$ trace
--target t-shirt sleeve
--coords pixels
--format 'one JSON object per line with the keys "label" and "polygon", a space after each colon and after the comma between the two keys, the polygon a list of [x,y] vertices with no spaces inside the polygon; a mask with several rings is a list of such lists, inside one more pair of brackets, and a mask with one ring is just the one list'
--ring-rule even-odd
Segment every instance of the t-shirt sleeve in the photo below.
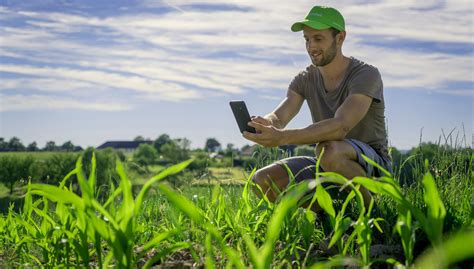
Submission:
{"label": "t-shirt sleeve", "polygon": [[290,83],[288,89],[293,91],[297,93],[303,97],[304,99],[306,95],[305,95],[307,84],[307,73],[308,72],[304,71],[296,75]]}
{"label": "t-shirt sleeve", "polygon": [[382,101],[383,97],[383,85],[382,81],[381,76],[377,68],[371,66],[367,66],[366,68],[361,69],[351,82],[349,86],[349,91],[351,95],[356,93],[360,94],[364,94],[373,98],[377,102]]}

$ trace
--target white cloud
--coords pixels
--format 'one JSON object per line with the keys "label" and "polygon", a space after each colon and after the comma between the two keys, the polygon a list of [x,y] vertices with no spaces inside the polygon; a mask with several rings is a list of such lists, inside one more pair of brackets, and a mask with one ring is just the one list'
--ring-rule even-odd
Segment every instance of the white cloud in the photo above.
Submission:
{"label": "white cloud", "polygon": [[[284,89],[293,76],[308,63],[300,33],[292,33],[288,30],[291,23],[302,18],[311,4],[301,0],[293,1],[291,5],[286,1],[270,1],[230,0],[225,2],[176,0],[163,2],[145,1],[143,5],[157,7],[169,6],[178,11],[161,14],[146,13],[101,17],[90,15],[76,15],[54,12],[14,11],[5,7],[0,7],[1,17],[0,22],[15,19],[27,24],[23,27],[7,26],[0,29],[1,36],[0,49],[1,55],[18,59],[12,63],[0,62],[0,71],[17,74],[16,78],[2,79],[0,89],[27,88],[41,92],[73,93],[79,89],[123,89],[133,93],[132,98],[151,101],[177,101],[226,94],[243,94],[246,88],[262,91],[263,96],[269,95],[267,90]],[[385,87],[434,90],[457,95],[472,95],[471,89],[445,89],[447,81],[472,81],[473,62],[464,55],[391,48],[364,44],[368,35],[374,38],[392,38],[394,43],[400,40],[413,40],[422,42],[473,43],[472,8],[470,1],[378,1],[370,4],[356,0],[336,2],[347,21],[348,37],[343,51],[378,67],[384,76]],[[195,3],[213,5],[218,4],[239,7],[234,10],[212,12],[193,10],[189,5]],[[212,54],[223,54],[234,52],[234,57],[213,57]],[[332,1],[318,1],[322,5],[333,5]],[[18,106],[27,109],[19,101]]]}
{"label": "white cloud", "polygon": [[38,110],[72,109],[106,111],[123,111],[133,109],[130,105],[121,103],[107,102],[99,102],[91,100],[79,100],[71,98],[67,98],[54,96],[36,95],[6,95],[0,94],[0,112],[7,111],[36,110]]}

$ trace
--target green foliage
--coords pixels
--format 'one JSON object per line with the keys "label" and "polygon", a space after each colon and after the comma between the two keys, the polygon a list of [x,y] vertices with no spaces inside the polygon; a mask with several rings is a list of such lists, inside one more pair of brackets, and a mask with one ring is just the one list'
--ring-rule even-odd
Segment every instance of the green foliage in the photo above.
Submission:
{"label": "green foliage", "polygon": [[221,145],[220,142],[216,141],[218,140],[214,138],[208,138],[206,141],[204,149],[207,152],[216,152],[220,150],[221,149]]}
{"label": "green foliage", "polygon": [[21,180],[26,183],[29,177],[29,168],[33,162],[33,158],[30,156],[23,156],[7,155],[0,157],[0,183],[7,185],[10,191],[10,195],[12,195],[14,191],[15,184],[20,182]]}
{"label": "green foliage", "polygon": [[13,137],[9,140],[8,145],[9,151],[24,151],[25,149],[24,145],[21,143],[20,139],[16,137]]}
{"label": "green foliage", "polygon": [[300,145],[302,146],[297,146],[295,149],[295,156],[314,156],[315,154],[315,149],[313,146],[305,145]]}
{"label": "green foliage", "polygon": [[140,144],[133,157],[133,160],[140,165],[145,166],[147,166],[153,164],[156,160],[158,156],[158,155],[155,148],[151,145],[143,143],[144,144]]}
{"label": "green foliage", "polygon": [[422,143],[417,147],[412,149],[404,155],[394,148],[391,149],[391,153],[395,170],[395,178],[397,178],[402,185],[406,185],[417,184],[416,180],[422,179],[425,171],[425,160],[428,160],[430,165],[429,170],[436,177],[440,177],[446,180],[451,178],[455,179],[467,174],[472,173],[474,152],[472,148],[442,145],[431,143]]}
{"label": "green foliage", "polygon": [[212,161],[207,152],[201,151],[202,152],[198,152],[193,155],[194,162],[190,164],[189,168],[193,170],[198,172],[200,174],[204,173],[205,170],[211,166],[212,162]]}
{"label": "green foliage", "polygon": [[30,152],[34,152],[39,151],[39,149],[36,142],[33,142],[31,143],[27,146],[26,151]]}
{"label": "green foliage", "polygon": [[185,160],[189,158],[189,149],[187,144],[186,141],[178,140],[173,140],[161,146],[160,151],[160,152],[165,159],[170,163],[177,163]]}
{"label": "green foliage", "polygon": [[57,147],[55,142],[53,141],[48,141],[48,143],[47,141],[43,150],[46,151],[57,151],[58,147]]}
{"label": "green foliage", "polygon": [[[31,183],[21,211],[11,209],[0,220],[0,261],[8,267],[115,267],[119,268],[165,266],[168,259],[172,261],[186,256],[199,266],[210,268],[330,268],[341,266],[369,267],[377,268],[379,264],[401,268],[432,268],[435,264],[447,268],[461,262],[460,268],[473,266],[465,261],[474,258],[472,251],[472,218],[471,214],[472,172],[454,166],[450,177],[437,172],[437,167],[455,159],[450,154],[444,157],[434,156],[436,163],[426,167],[423,163],[412,172],[422,176],[409,186],[400,183],[395,176],[387,172],[380,178],[357,177],[350,181],[335,173],[318,173],[316,181],[290,185],[277,199],[276,205],[264,198],[259,199],[251,191],[259,188],[250,181],[255,169],[248,176],[245,186],[212,185],[197,187],[186,184],[171,187],[163,181],[171,179],[186,167],[194,165],[187,162],[166,169],[150,179],[135,194],[123,167],[111,150],[94,152],[90,148],[84,153],[83,162],[75,163],[68,174],[55,186]],[[101,174],[101,154],[108,156],[103,162],[116,164],[110,185],[110,190],[102,199],[98,198],[100,179],[108,177]],[[371,248],[379,240],[384,244],[398,244],[403,250],[404,256],[389,253],[390,257],[372,257]],[[258,149],[256,154],[260,159],[253,162],[262,167],[282,155],[278,150]],[[335,202],[322,183],[342,185],[350,192],[344,200]],[[324,212],[317,215],[308,209],[298,208],[304,202],[301,198],[310,188],[316,189],[309,198],[312,204],[317,202]],[[361,185],[373,192],[375,203],[366,208],[359,190]],[[332,254],[317,246],[324,238],[328,240],[328,248],[335,247]],[[203,161],[197,167],[204,166],[205,155],[196,154],[192,156]],[[77,181],[79,191],[73,189]],[[426,239],[431,245],[423,244]]]}
{"label": "green foliage", "polygon": [[172,142],[172,140],[168,134],[161,134],[153,143],[153,145],[158,153],[160,153],[162,152],[161,149],[162,146],[170,142]]}
{"label": "green foliage", "polygon": [[[101,204],[95,197],[96,183],[96,156],[92,153],[90,175],[86,179],[82,164],[82,158],[78,159],[74,170],[64,178],[59,186],[55,186],[43,184],[29,184],[24,206],[22,213],[18,214],[10,210],[8,216],[0,222],[0,232],[2,245],[15,245],[15,252],[33,261],[39,266],[53,267],[57,265],[64,265],[76,267],[82,266],[87,267],[91,266],[91,257],[95,256],[98,268],[104,268],[111,264],[118,268],[132,268],[146,251],[175,234],[172,230],[161,234],[150,240],[140,252],[136,253],[135,246],[135,239],[140,233],[140,227],[137,221],[137,215],[143,203],[143,199],[150,189],[151,185],[168,176],[179,172],[188,165],[190,161],[170,167],[148,181],[140,191],[136,198],[133,198],[131,184],[124,172],[122,164],[117,160],[116,170],[120,178],[120,183],[117,189],[113,190],[105,203]],[[71,188],[65,187],[74,174],[77,178],[81,191],[81,196],[77,195]],[[38,248],[42,249],[42,257],[37,257],[29,251]],[[180,242],[178,247],[177,243],[173,248],[188,247],[188,243]],[[41,196],[39,200],[33,201],[33,196]],[[52,210],[49,205],[50,201],[55,204]],[[104,253],[103,248],[110,250]],[[92,252],[89,246],[94,246]],[[13,234],[10,229],[17,232]]]}

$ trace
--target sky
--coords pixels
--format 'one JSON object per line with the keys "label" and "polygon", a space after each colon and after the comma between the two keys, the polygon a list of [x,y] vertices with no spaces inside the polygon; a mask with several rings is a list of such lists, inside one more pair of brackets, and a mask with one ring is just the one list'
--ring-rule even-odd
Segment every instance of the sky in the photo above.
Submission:
{"label": "sky", "polygon": [[[134,1],[70,0],[0,0],[0,136],[7,140],[16,135],[26,145],[34,141],[42,148],[48,140],[60,145],[69,140],[82,147],[97,146],[109,140],[132,140],[137,136],[153,139],[165,133],[174,138],[187,138],[191,140],[191,148],[203,148],[207,138],[215,138],[224,146],[231,143],[238,147],[252,143],[241,136],[228,104],[229,100],[245,100],[251,115],[263,115],[273,110],[285,96],[290,80],[310,64],[301,32],[290,32],[291,23],[302,20],[313,5],[334,6],[345,16],[347,36],[343,46],[344,55],[354,57],[377,67],[382,75],[386,109],[385,113],[390,145],[399,149],[408,149],[428,141],[473,146],[474,65],[473,4],[472,0],[430,1],[402,0],[394,1],[358,0],[329,1],[275,0],[168,0],[164,1],[138,0]],[[288,127],[299,128],[311,124],[310,112],[305,105]]]}

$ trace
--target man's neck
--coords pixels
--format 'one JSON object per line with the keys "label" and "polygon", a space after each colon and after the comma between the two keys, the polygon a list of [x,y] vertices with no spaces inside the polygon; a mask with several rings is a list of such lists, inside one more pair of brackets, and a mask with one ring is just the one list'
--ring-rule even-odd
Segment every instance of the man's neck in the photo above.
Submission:
{"label": "man's neck", "polygon": [[346,57],[341,53],[338,53],[330,63],[324,66],[319,66],[318,68],[321,73],[326,80],[336,80],[341,79],[341,78],[344,74],[350,62],[350,58]]}

